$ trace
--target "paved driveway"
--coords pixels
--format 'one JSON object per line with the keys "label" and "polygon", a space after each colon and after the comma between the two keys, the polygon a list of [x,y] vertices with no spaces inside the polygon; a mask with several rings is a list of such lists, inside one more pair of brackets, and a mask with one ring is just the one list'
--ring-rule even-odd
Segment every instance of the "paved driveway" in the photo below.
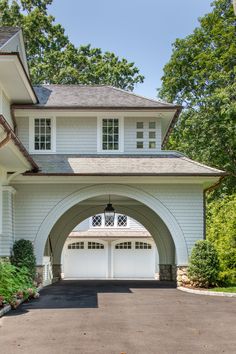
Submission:
{"label": "paved driveway", "polygon": [[63,281],[43,289],[40,298],[22,306],[17,311],[12,311],[0,320],[0,352],[4,354],[20,353],[29,354],[68,354],[72,353],[87,354],[118,354],[122,353],[133,354],[171,354],[186,353],[190,354],[207,353],[236,353],[236,299],[232,298],[201,296],[185,293],[175,289],[171,283],[152,281]]}

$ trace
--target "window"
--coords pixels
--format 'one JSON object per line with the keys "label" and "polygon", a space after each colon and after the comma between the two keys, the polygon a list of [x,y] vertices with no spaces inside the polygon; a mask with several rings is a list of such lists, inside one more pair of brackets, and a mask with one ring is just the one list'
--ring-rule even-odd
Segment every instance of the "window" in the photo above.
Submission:
{"label": "window", "polygon": [[135,249],[150,249],[152,248],[151,244],[144,242],[135,242]]}
{"label": "window", "polygon": [[154,131],[150,131],[149,134],[149,139],[155,139],[156,137],[156,132]]}
{"label": "window", "polygon": [[156,129],[156,122],[154,121],[155,122],[151,122],[153,121],[149,122],[149,129]]}
{"label": "window", "polygon": [[104,249],[104,245],[100,243],[96,242],[88,242],[88,249]]}
{"label": "window", "polygon": [[117,220],[117,226],[120,227],[127,227],[127,216],[125,215],[118,215]]}
{"label": "window", "polygon": [[143,149],[143,141],[137,141],[136,145],[137,149]]}
{"label": "window", "polygon": [[136,130],[137,128],[136,135],[136,140],[137,138],[136,144],[136,148],[139,149],[143,149],[144,145],[144,123],[142,122],[136,122]]}
{"label": "window", "polygon": [[68,249],[84,249],[84,242],[74,242],[76,243],[72,243],[68,245]]}
{"label": "window", "polygon": [[110,227],[114,226],[114,218],[112,217],[106,217],[105,220],[105,227]]}
{"label": "window", "polygon": [[102,119],[102,150],[119,150],[119,119]]}
{"label": "window", "polygon": [[131,242],[122,242],[124,243],[120,243],[115,245],[115,249],[131,249]]}
{"label": "window", "polygon": [[51,127],[52,129],[51,123],[51,119],[49,118],[36,118],[34,122],[34,150],[51,150],[52,139],[51,138]]}
{"label": "window", "polygon": [[149,149],[155,149],[156,147],[156,122],[154,121],[150,121],[148,127],[149,128],[148,137],[149,138],[148,145]]}
{"label": "window", "polygon": [[149,149],[155,149],[156,147],[156,142],[154,141],[149,141]]}
{"label": "window", "polygon": [[95,227],[101,227],[102,225],[102,216],[100,215],[96,215],[92,217],[92,226]]}

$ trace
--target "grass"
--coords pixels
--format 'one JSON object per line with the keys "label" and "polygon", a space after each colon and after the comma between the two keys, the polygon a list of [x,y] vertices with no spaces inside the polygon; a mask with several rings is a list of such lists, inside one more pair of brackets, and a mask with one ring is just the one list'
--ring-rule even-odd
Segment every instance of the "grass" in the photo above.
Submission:
{"label": "grass", "polygon": [[222,292],[232,293],[236,293],[236,286],[232,286],[228,287],[219,287],[208,289],[209,291]]}

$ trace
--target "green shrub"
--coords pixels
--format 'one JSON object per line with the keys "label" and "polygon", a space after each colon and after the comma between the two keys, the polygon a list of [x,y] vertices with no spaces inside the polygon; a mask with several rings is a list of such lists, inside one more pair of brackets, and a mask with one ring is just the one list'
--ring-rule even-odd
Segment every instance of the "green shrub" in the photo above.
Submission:
{"label": "green shrub", "polygon": [[209,203],[207,210],[207,239],[213,244],[217,251],[220,263],[219,284],[227,286],[232,284],[236,284],[236,194],[233,194],[222,199]]}
{"label": "green shrub", "polygon": [[219,261],[218,257],[217,252],[214,247],[209,241],[205,240],[201,240],[196,242],[191,254],[189,267],[188,271],[188,275],[191,282],[194,286],[207,288],[211,286],[216,285],[219,273]]}
{"label": "green shrub", "polygon": [[33,282],[27,268],[23,267],[22,268],[18,268],[8,262],[0,262],[0,296],[3,297],[6,303],[10,303],[15,298],[17,294],[22,293],[23,297],[28,298],[28,292],[29,288],[34,288]]}
{"label": "green shrub", "polygon": [[32,243],[28,240],[20,239],[22,240],[15,241],[14,245],[13,246],[13,254],[11,257],[11,263],[17,267],[20,268],[24,267],[28,269],[28,272],[31,278],[34,279],[36,274],[36,261],[35,257]]}

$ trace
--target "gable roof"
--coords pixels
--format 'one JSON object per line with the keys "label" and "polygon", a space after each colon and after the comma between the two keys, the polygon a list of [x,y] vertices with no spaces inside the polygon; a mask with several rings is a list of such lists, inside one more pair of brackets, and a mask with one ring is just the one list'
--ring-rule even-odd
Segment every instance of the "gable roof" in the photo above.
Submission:
{"label": "gable roof", "polygon": [[0,27],[0,49],[18,32],[20,31],[20,28],[16,27],[11,27],[3,26],[5,27]]}
{"label": "gable roof", "polygon": [[94,85],[39,85],[34,87],[35,91],[39,100],[39,104],[35,107],[54,108],[67,107],[82,108],[165,108],[174,109],[179,108],[179,106],[156,100],[147,98],[121,89],[110,86],[102,85],[92,86]]}
{"label": "gable roof", "polygon": [[173,152],[153,155],[69,155],[31,155],[38,165],[39,167],[39,172],[34,175],[54,175],[109,176],[165,176],[218,176],[225,175],[225,172],[199,163],[188,158],[181,154]]}

